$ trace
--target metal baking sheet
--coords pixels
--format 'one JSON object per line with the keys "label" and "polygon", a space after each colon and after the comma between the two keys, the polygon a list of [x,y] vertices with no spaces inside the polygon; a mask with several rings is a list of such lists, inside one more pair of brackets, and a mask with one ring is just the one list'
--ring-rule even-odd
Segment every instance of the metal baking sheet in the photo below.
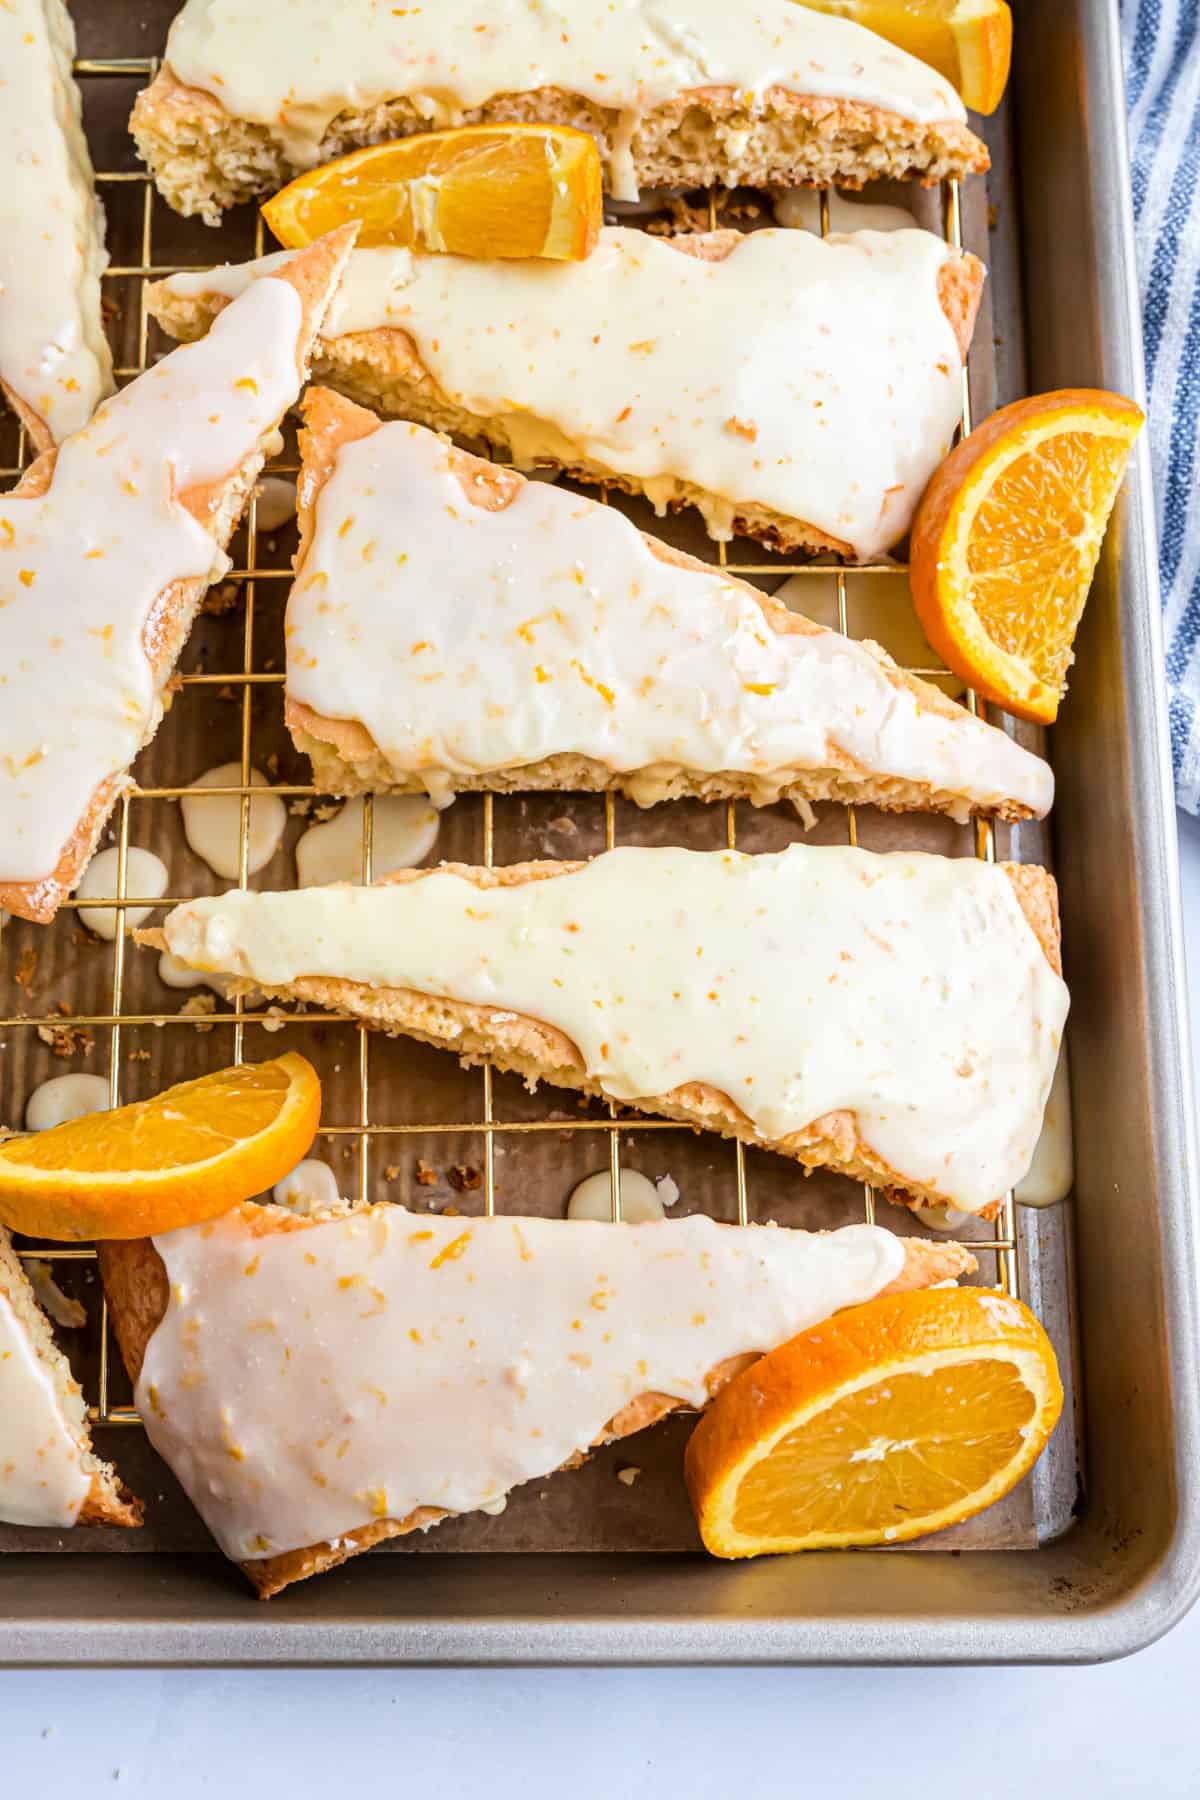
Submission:
{"label": "metal baking sheet", "polygon": [[[580,1472],[522,1490],[501,1519],[453,1521],[413,1546],[369,1557],[258,1609],[220,1559],[134,1424],[98,1425],[100,1443],[149,1501],[144,1533],[3,1534],[1,1656],[11,1660],[918,1660],[1111,1654],[1155,1633],[1193,1592],[1196,1578],[1190,1111],[1181,1054],[1178,930],[1149,493],[1140,461],[1125,493],[1086,619],[1071,698],[1051,746],[1061,793],[1052,827],[1063,894],[1078,1177],[1076,1204],[1018,1217],[981,1258],[984,1280],[1011,1273],[1052,1330],[1087,1428],[1087,1493],[1077,1487],[1075,1421],[1007,1506],[917,1552],[826,1555],[728,1569],[698,1556],[679,1474],[685,1419],[615,1446]],[[15,1123],[29,1088],[52,1072],[116,1067],[123,1099],[231,1060],[296,1046],[318,1061],[327,1095],[322,1149],[347,1189],[440,1207],[557,1213],[578,1176],[608,1164],[612,1119],[571,1096],[465,1071],[436,1051],[371,1038],[364,1101],[359,1033],[341,1022],[291,1022],[267,1043],[223,1009],[205,1032],[175,1016],[183,998],[158,984],[153,959],[129,950],[122,966],[66,912],[50,931],[14,924],[5,932],[4,1016],[68,1010],[92,1022],[64,1058],[30,1022],[4,1028],[0,1116]],[[1114,5],[1018,6],[1015,94],[989,130],[996,167],[956,201],[924,196],[925,222],[957,228],[993,271],[970,365],[973,415],[1028,388],[1089,382],[1136,393],[1140,387]],[[240,534],[241,602],[232,613],[202,620],[184,658],[185,685],[157,741],[138,763],[139,789],[119,830],[164,854],[179,896],[221,885],[184,848],[172,789],[242,753],[287,788],[309,781],[279,722],[280,617],[292,535]],[[146,70],[110,66],[160,50],[172,4],[77,6],[87,124],[110,218],[112,327],[119,366],[133,371],[161,348],[138,303],[145,272],[254,253],[255,215],[245,208],[218,234],[176,219],[142,182],[123,118]],[[770,849],[800,834],[787,812],[677,805],[643,814],[621,802],[551,796],[456,803],[435,854],[477,860],[588,853],[609,842],[684,842]],[[619,1126],[622,1161],[678,1181],[682,1209],[818,1226],[863,1216],[860,1188],[639,1119]],[[903,574],[805,574],[804,609],[881,640],[921,667]],[[102,1418],[124,1419],[129,1397],[103,1327],[92,1265],[76,1257],[55,1266],[90,1302],[77,1368]],[[967,855],[986,848],[969,828],[858,811],[853,828],[867,847],[907,844]],[[739,543],[728,560],[773,589],[790,564]],[[996,832],[996,853],[1048,860],[1046,832]],[[809,841],[846,841],[846,809],[825,808]],[[279,886],[294,878],[286,849],[257,880]],[[661,531],[696,551],[704,541],[686,524]],[[15,465],[15,435],[2,423],[0,465]],[[917,1224],[881,1202],[880,1222],[908,1231]],[[630,1487],[615,1479],[630,1464],[643,1472]]]}

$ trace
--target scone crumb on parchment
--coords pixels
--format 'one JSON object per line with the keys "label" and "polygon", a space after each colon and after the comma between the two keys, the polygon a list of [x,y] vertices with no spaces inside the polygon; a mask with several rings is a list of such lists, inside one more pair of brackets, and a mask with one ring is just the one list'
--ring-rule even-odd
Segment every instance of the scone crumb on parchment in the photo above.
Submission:
{"label": "scone crumb on parchment", "polygon": [[[50,1046],[55,1058],[68,1059],[78,1055],[88,1055],[95,1044],[92,1033],[84,1027],[78,1026],[38,1024],[37,1035],[40,1040]],[[55,1010],[61,1015],[69,1017],[71,1007],[65,1002],[59,1002]]]}
{"label": "scone crumb on parchment", "polygon": [[[179,1009],[179,1016],[206,1019],[216,1012],[216,999],[211,993],[201,992],[190,996]],[[199,1031],[204,1032],[211,1031],[214,1026],[210,1023],[200,1023],[195,1027]]]}

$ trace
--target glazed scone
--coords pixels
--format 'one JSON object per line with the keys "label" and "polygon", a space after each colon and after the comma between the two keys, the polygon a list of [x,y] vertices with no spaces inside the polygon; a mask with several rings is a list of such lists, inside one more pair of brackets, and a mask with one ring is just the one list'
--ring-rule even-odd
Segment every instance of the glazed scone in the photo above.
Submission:
{"label": "glazed scone", "polygon": [[[356,252],[338,295],[314,369],[317,377],[365,406],[493,444],[521,468],[551,462],[581,479],[645,494],[661,515],[670,506],[695,505],[715,539],[741,532],[784,549],[831,550],[862,561],[876,557],[904,537],[921,493],[952,440],[962,412],[962,370],[982,289],[983,265],[923,230],[824,238],[793,230],[723,231],[667,240],[627,228],[606,228],[593,255],[578,263],[479,261],[380,248]],[[163,328],[184,339],[199,335],[224,303],[282,260],[268,257],[256,263],[174,276],[149,289],[147,305]]]}
{"label": "glazed scone", "polygon": [[103,211],[95,195],[93,171],[81,124],[80,98],[71,72],[76,34],[63,0],[7,0],[0,7],[0,389],[18,414],[39,453],[85,426],[100,400],[112,390],[112,356],[102,327],[100,277],[106,263]]}
{"label": "glazed scone", "polygon": [[1013,818],[1048,812],[1054,788],[1050,767],[929,685],[901,671],[879,647],[849,640],[789,611],[754,588],[640,533],[619,511],[472,456],[416,425],[381,420],[325,389],[307,393],[298,497],[301,541],[286,617],[285,718],[297,746],[312,758],[317,786],[330,793],[427,792],[441,805],[461,789],[620,789],[641,805],[683,796],[808,803],[827,799]]}
{"label": "glazed scone", "polygon": [[168,683],[207,586],[229,567],[224,551],[283,416],[300,391],[311,346],[354,236],[345,229],[322,240],[245,296],[204,343],[176,351],[104,403],[87,426],[35,461],[13,493],[0,496],[0,907],[30,919],[47,922],[78,881],[142,745],[153,736],[169,698]]}
{"label": "glazed scone", "polygon": [[101,1270],[115,1328],[149,1437],[182,1482],[224,1552],[240,1564],[263,1598],[392,1537],[477,1509],[499,1511],[517,1485],[579,1463],[590,1448],[649,1426],[681,1404],[699,1405],[758,1355],[835,1312],[878,1295],[952,1280],[976,1266],[962,1245],[903,1240],[867,1224],[818,1235],[768,1226],[727,1227],[702,1216],[638,1225],[503,1216],[450,1219],[382,1205],[301,1217],[274,1206],[243,1205],[210,1224],[101,1248]]}
{"label": "glazed scone", "polygon": [[465,1062],[484,1062],[707,1129],[931,1203],[988,1214],[1028,1168],[1037,1141],[1068,1005],[1060,974],[1055,883],[1044,870],[958,858],[794,845],[775,855],[620,847],[585,863],[541,862],[488,870],[457,865],[400,872],[373,886],[227,894],[182,903],[140,941],[169,951],[183,963],[454,1050]]}
{"label": "glazed scone", "polygon": [[114,1468],[95,1455],[88,1427],[86,1404],[22,1268],[7,1232],[0,1226],[0,1522],[59,1529],[80,1525],[139,1526],[142,1518],[141,1504],[124,1488]]}
{"label": "glazed scone", "polygon": [[987,150],[968,128],[961,98],[934,70],[854,23],[813,13],[787,0],[754,0],[752,7],[731,7],[723,0],[612,0],[600,9],[584,0],[439,0],[438,6],[395,8],[383,0],[358,0],[332,9],[322,0],[291,0],[285,24],[248,0],[188,0],[171,27],[162,70],[136,103],[130,128],[161,192],[178,211],[218,223],[221,210],[357,146],[455,124],[508,119],[562,123],[592,131],[601,151],[607,182],[618,198],[636,198],[640,186],[839,184],[852,187],[877,177],[916,177],[928,183],[988,167]]}

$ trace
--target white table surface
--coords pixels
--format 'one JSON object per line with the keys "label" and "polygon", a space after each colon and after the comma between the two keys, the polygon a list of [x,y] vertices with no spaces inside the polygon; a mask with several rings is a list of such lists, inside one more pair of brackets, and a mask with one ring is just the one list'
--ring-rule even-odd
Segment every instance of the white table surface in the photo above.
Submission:
{"label": "white table surface", "polygon": [[[890,1800],[995,1800],[1012,1795],[1193,1800],[1200,1794],[1200,1607],[1165,1640],[1124,1663],[1083,1669],[736,1671],[23,1672],[0,1674],[0,1796],[17,1800],[113,1792],[186,1800],[195,1795],[432,1794],[439,1800],[506,1799],[611,1800],[651,1793],[659,1800],[796,1800],[829,1788],[849,1800],[874,1791]],[[1181,817],[1185,912],[1188,918],[1193,1021],[1200,1021],[1200,823]]]}

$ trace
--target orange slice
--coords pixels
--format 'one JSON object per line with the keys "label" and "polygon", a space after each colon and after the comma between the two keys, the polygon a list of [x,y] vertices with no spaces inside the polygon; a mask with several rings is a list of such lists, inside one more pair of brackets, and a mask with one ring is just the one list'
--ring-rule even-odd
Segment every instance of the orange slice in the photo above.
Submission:
{"label": "orange slice", "polygon": [[74,1119],[46,1131],[0,1142],[0,1222],[26,1235],[66,1241],[139,1238],[209,1219],[275,1185],[301,1160],[312,1143],[319,1120],[321,1094],[316,1072],[304,1057],[291,1053],[261,1064],[235,1066],[165,1090],[153,1099]]}
{"label": "orange slice", "polygon": [[1006,0],[803,0],[809,9],[853,19],[933,67],[955,86],[968,108],[989,114],[999,105],[1007,82],[1011,60],[1012,16]]}
{"label": "orange slice", "polygon": [[913,603],[931,646],[978,694],[1023,717],[1048,724],[1056,717],[1073,657],[1072,646],[1126,462],[1144,419],[1140,408],[1121,396],[1097,390],[1064,390],[1023,400],[998,411],[951,452],[926,488],[912,527],[910,560]]}
{"label": "orange slice", "polygon": [[265,220],[284,247],[300,249],[339,225],[358,221],[360,247],[391,245],[484,259],[517,258],[583,259],[594,249],[602,222],[601,160],[589,133],[566,127],[530,123],[463,127],[396,140],[354,152],[295,179],[262,208]]}
{"label": "orange slice", "polygon": [[965,1520],[1001,1498],[1028,1471],[1048,1440],[1061,1411],[1062,1393],[1052,1346],[1036,1319],[1022,1303],[985,1290],[966,1288],[904,1292],[847,1310],[762,1358],[721,1390],[690,1438],[684,1463],[687,1484],[703,1541],[711,1552],[726,1559],[815,1548],[880,1545],[905,1541]]}

